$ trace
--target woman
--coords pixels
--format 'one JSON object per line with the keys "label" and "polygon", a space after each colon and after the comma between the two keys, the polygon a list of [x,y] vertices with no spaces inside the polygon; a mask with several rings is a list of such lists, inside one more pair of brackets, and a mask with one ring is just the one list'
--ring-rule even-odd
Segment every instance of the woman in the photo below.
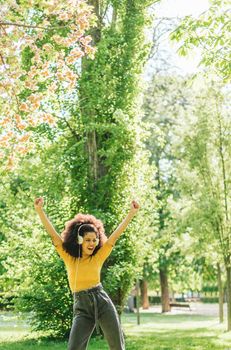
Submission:
{"label": "woman", "polygon": [[46,215],[43,209],[43,198],[36,198],[34,204],[36,210],[58,253],[63,260],[67,271],[70,288],[73,294],[74,301],[73,312],[73,321],[68,344],[68,350],[85,350],[91,335],[94,329],[100,326],[108,343],[111,350],[124,350],[125,348],[123,335],[117,312],[114,305],[100,283],[100,272],[104,262],[110,254],[115,243],[136,213],[139,208],[138,202],[132,201],[130,210],[127,216],[113,233],[107,238],[104,232],[104,228],[102,222],[91,215],[78,214],[71,220],[66,223],[65,228],[61,235],[58,234]]}

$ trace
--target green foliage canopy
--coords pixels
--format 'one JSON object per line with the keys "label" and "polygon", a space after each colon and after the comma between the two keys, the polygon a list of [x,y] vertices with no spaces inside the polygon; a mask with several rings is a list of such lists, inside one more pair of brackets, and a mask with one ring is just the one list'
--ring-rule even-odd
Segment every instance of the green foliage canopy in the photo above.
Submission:
{"label": "green foliage canopy", "polygon": [[201,64],[206,67],[209,72],[213,72],[226,82],[230,82],[231,70],[231,43],[230,34],[231,30],[230,11],[230,2],[227,0],[212,0],[209,10],[201,14],[197,19],[192,16],[186,16],[177,28],[171,35],[171,40],[176,40],[181,42],[181,45],[179,49],[179,53],[184,56],[188,54],[193,49],[197,47],[201,50],[202,59],[201,60]]}

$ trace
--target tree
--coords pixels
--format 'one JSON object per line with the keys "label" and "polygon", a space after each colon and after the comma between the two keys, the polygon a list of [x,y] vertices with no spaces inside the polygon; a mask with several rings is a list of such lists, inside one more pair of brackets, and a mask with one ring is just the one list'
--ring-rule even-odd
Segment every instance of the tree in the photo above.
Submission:
{"label": "tree", "polygon": [[76,87],[79,71],[80,58],[86,55],[93,57],[95,50],[90,44],[92,39],[86,32],[94,24],[95,18],[89,5],[83,0],[76,1],[72,0],[56,1],[40,1],[34,0],[29,2],[10,0],[1,7],[1,13],[0,30],[1,35],[0,44],[0,62],[2,73],[0,88],[0,103],[1,107],[0,132],[1,157],[4,162],[6,169],[12,168],[23,155],[34,148],[33,137],[33,132],[36,126],[46,124],[54,127],[57,121],[57,117],[61,118],[64,114],[57,102],[57,95],[61,99],[65,95],[73,96]]}
{"label": "tree", "polygon": [[[89,211],[98,210],[113,218],[106,229],[110,232],[115,224],[115,217],[122,217],[127,196],[132,192],[138,192],[141,198],[145,197],[147,187],[144,183],[144,172],[147,167],[145,159],[146,155],[142,143],[143,136],[141,120],[139,114],[139,101],[136,100],[140,90],[139,78],[148,52],[148,45],[145,41],[143,30],[147,24],[147,9],[151,2],[135,1],[114,1],[110,4],[97,1],[92,2],[97,20],[97,25],[91,34],[97,49],[95,60],[91,61],[83,59],[82,64],[82,74],[79,82],[80,102],[79,108],[85,137],[83,146],[87,153],[80,171],[85,179],[85,186],[80,196],[80,202],[85,201],[85,206]],[[131,250],[129,242],[136,232],[128,230],[129,234],[122,236],[120,243],[120,252],[116,251],[109,263],[107,276],[110,276],[110,282],[106,279],[108,287],[111,291],[116,304],[120,309],[137,271],[133,267],[137,266],[136,259],[138,258],[136,248]],[[114,277],[115,283],[112,284],[112,273]],[[143,169],[138,165],[143,164]],[[117,274],[118,280],[115,280]]]}
{"label": "tree", "polygon": [[[148,46],[144,39],[144,30],[147,24],[147,10],[150,3],[139,0],[126,0],[119,2],[92,1],[93,12],[96,17],[96,27],[88,32],[97,50],[93,61],[82,58],[77,94],[69,95],[61,90],[54,103],[60,104],[61,117],[54,129],[42,124],[35,127],[34,136],[36,146],[18,166],[17,171],[21,177],[25,168],[29,173],[25,174],[32,194],[37,190],[46,189],[47,198],[51,203],[47,212],[60,231],[64,220],[70,219],[77,212],[89,212],[103,220],[107,233],[112,231],[126,213],[131,197],[135,195],[143,204],[148,188],[147,179],[149,175],[149,168],[147,162],[147,153],[144,148],[143,142],[144,136],[139,109],[139,99],[140,85],[138,84],[148,50]],[[121,238],[103,272],[105,284],[120,313],[127,298],[126,297],[141,267],[142,258],[139,249],[145,233],[146,223],[142,213]],[[40,329],[51,329],[44,303],[44,313],[36,314]],[[37,183],[29,177],[39,169],[40,176]],[[30,309],[37,308],[38,302],[31,297]],[[30,278],[31,286],[37,286],[31,273]],[[27,276],[32,272],[30,264],[27,264]],[[29,294],[26,287],[19,297]],[[53,309],[56,302],[50,293]],[[67,333],[66,322],[61,334]],[[49,274],[47,278],[50,284],[51,279]],[[39,321],[46,318],[44,323]],[[45,303],[51,300],[44,299]],[[64,202],[69,204],[66,208]],[[58,210],[60,205],[63,210]]]}
{"label": "tree", "polygon": [[147,141],[147,147],[150,152],[150,162],[156,170],[153,187],[154,186],[156,193],[156,212],[153,219],[156,231],[155,239],[153,239],[153,244],[158,252],[154,254],[154,260],[157,259],[161,289],[162,301],[162,311],[166,312],[170,310],[169,283],[168,279],[171,266],[182,260],[182,255],[179,248],[176,243],[176,236],[180,234],[176,226],[176,222],[171,208],[169,202],[171,198],[178,199],[180,195],[176,187],[177,180],[176,177],[177,157],[174,153],[174,146],[177,128],[179,123],[190,103],[189,92],[185,87],[184,79],[177,77],[156,75],[151,82],[145,95],[145,101],[144,105],[145,115],[144,119],[148,124],[150,128],[150,135]]}
{"label": "tree", "polygon": [[[192,222],[196,229],[197,235],[210,242],[214,242],[215,248],[221,255],[226,269],[227,287],[228,319],[228,330],[231,330],[230,275],[230,210],[229,202],[230,192],[230,168],[229,161],[231,149],[230,150],[229,135],[231,126],[227,108],[228,96],[228,91],[219,85],[209,82],[207,87],[202,87],[200,93],[197,97],[194,113],[186,119],[187,126],[183,127],[184,133],[181,137],[184,141],[181,151],[183,162],[180,177],[183,185],[186,183],[185,190],[188,193],[195,208],[194,219],[192,217]],[[182,179],[187,179],[186,182]]]}
{"label": "tree", "polygon": [[187,55],[192,50],[197,47],[201,49],[201,56],[202,54],[201,64],[211,72],[215,72],[215,74],[226,82],[229,82],[231,66],[230,61],[231,52],[230,33],[231,29],[230,18],[230,4],[228,0],[212,0],[209,10],[204,12],[197,18],[193,18],[193,16],[187,16],[183,19],[178,27],[172,32],[171,36],[172,40],[181,41],[181,45],[178,51],[182,55]]}
{"label": "tree", "polygon": [[[8,308],[14,306],[16,311],[25,312],[31,315],[30,319],[33,330],[38,330],[55,337],[66,337],[69,333],[72,317],[72,296],[68,286],[64,265],[56,253],[47,234],[41,230],[41,226],[34,212],[33,203],[34,198],[39,195],[45,195],[45,207],[58,232],[62,231],[65,223],[73,214],[71,210],[72,195],[70,191],[70,181],[64,163],[60,162],[63,150],[60,144],[37,153],[34,158],[28,157],[21,162],[14,173],[9,172],[3,176],[0,187],[1,199],[0,217],[1,221],[1,254],[0,265],[2,269],[0,280],[2,301]],[[13,305],[8,303],[13,300]]]}

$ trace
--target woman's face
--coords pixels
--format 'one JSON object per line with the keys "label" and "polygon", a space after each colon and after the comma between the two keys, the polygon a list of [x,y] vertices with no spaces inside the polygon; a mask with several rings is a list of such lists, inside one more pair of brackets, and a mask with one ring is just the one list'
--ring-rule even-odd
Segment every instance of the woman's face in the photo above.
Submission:
{"label": "woman's face", "polygon": [[96,238],[97,238],[96,233],[92,232],[86,232],[83,237],[82,250],[82,256],[88,256],[92,255],[93,252],[96,246],[97,241]]}

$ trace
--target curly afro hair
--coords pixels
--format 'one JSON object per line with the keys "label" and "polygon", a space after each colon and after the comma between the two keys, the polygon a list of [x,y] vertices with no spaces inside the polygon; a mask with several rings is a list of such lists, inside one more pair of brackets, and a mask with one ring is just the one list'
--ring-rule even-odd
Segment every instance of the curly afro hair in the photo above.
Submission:
{"label": "curly afro hair", "polygon": [[[102,221],[95,218],[95,216],[87,214],[78,213],[73,219],[66,222],[64,231],[60,234],[63,240],[63,248],[67,253],[76,258],[82,257],[82,246],[77,243],[77,235],[79,230],[79,235],[83,237],[86,232],[95,232],[97,237],[99,238],[99,243],[93,251],[92,255],[95,255],[100,248],[108,240],[104,232],[104,227]],[[83,228],[80,226],[84,224]]]}

